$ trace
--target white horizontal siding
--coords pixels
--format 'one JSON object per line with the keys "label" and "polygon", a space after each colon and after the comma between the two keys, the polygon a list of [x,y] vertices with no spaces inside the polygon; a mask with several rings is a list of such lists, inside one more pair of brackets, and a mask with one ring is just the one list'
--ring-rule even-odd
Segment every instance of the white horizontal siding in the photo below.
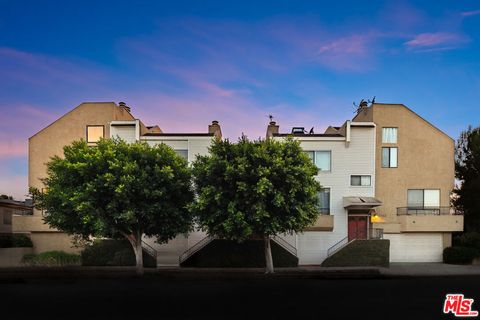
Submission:
{"label": "white horizontal siding", "polygon": [[[331,213],[334,217],[334,226],[333,231],[311,231],[297,234],[297,250],[300,264],[321,264],[326,257],[328,248],[340,241],[348,235],[348,212],[343,207],[343,197],[352,196],[366,196],[373,197],[375,193],[375,127],[351,127],[350,141],[347,145],[346,141],[317,139],[308,136],[308,140],[300,140],[303,150],[331,150],[331,172],[320,172],[316,178],[322,186],[330,188]],[[372,185],[367,187],[350,186],[350,175],[372,175]]]}

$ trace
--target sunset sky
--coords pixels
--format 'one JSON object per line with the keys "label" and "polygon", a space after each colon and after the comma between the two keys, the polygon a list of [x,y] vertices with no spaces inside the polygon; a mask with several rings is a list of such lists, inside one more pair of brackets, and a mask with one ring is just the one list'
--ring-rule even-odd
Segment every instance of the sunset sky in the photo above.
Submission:
{"label": "sunset sky", "polygon": [[324,1],[233,1],[197,1],[193,2],[127,1],[0,1],[0,191],[22,200],[27,192],[27,138],[84,101],[125,101],[132,109],[132,113],[148,125],[158,124],[166,132],[205,131],[209,122],[219,120],[225,136],[235,139],[243,133],[252,138],[264,136],[269,113],[274,115],[284,132],[297,125],[322,131],[328,124],[339,125],[354,115],[352,102],[375,97],[377,102],[403,103],[455,138],[470,124],[478,127],[480,118],[480,1]]}

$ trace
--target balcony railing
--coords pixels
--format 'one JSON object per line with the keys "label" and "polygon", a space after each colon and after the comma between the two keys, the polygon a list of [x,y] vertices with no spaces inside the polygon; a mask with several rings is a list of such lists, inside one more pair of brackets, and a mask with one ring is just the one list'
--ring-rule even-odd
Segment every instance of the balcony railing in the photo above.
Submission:
{"label": "balcony railing", "polygon": [[460,211],[452,207],[444,206],[446,207],[398,207],[397,210],[397,215],[460,215],[464,214]]}
{"label": "balcony railing", "polygon": [[33,215],[33,209],[22,209],[16,208],[12,210],[12,214],[16,215],[20,215],[24,216]]}
{"label": "balcony railing", "polygon": [[383,239],[383,229],[379,228],[370,228],[369,231],[369,238],[367,239]]}

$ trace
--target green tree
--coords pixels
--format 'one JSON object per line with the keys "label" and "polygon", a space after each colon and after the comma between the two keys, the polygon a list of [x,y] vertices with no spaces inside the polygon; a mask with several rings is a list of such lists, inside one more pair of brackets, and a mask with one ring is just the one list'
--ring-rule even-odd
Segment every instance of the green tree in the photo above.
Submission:
{"label": "green tree", "polygon": [[456,207],[464,212],[465,224],[465,232],[473,231],[480,232],[480,127],[474,128],[470,127],[462,132],[456,144],[456,151],[455,164],[456,178],[461,181],[459,187],[455,189],[456,196],[453,201]]}
{"label": "green tree", "polygon": [[13,197],[11,196],[9,196],[5,194],[1,194],[0,197],[0,199],[7,200],[13,200]]}
{"label": "green tree", "polygon": [[318,215],[318,192],[322,186],[313,178],[319,170],[303,152],[298,142],[290,138],[283,142],[267,140],[250,141],[244,137],[234,144],[227,140],[214,142],[210,148],[210,155],[198,156],[193,165],[193,175],[198,197],[192,206],[197,216],[199,226],[210,235],[237,241],[260,237],[264,239],[265,247],[266,273],[273,273],[273,265],[270,242],[270,237],[280,233],[300,232],[315,221]]}
{"label": "green tree", "polygon": [[97,147],[91,147],[83,140],[64,147],[64,159],[55,155],[47,165],[47,178],[42,180],[47,191],[43,194],[36,189],[31,190],[37,206],[46,210],[44,221],[51,226],[81,238],[102,237],[126,238],[132,245],[136,258],[137,273],[143,274],[142,235],[156,237],[159,243],[165,242],[179,234],[187,232],[191,229],[192,219],[188,206],[194,198],[191,183],[191,172],[186,161],[165,144],[153,146],[140,142],[129,144],[117,139],[105,139],[98,142]]}

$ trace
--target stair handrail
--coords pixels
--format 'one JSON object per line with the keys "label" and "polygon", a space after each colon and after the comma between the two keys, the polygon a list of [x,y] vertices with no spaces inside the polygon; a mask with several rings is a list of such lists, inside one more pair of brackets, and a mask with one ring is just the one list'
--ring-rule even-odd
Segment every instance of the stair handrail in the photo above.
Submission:
{"label": "stair handrail", "polygon": [[184,251],[179,257],[179,261],[180,265],[183,262],[195,253],[202,249],[204,247],[216,238],[217,237],[211,236],[206,236],[206,237],[202,239],[195,244],[191,247]]}
{"label": "stair handrail", "polygon": [[327,257],[329,257],[340,250],[341,249],[351,242],[352,241],[348,241],[348,236],[345,237],[330,247],[327,251]]}
{"label": "stair handrail", "polygon": [[143,249],[154,258],[157,259],[158,253],[153,247],[144,241],[142,239],[142,249]]}
{"label": "stair handrail", "polygon": [[270,239],[274,241],[280,246],[287,251],[296,257],[297,255],[297,248],[291,244],[281,237],[275,235],[270,238]]}

